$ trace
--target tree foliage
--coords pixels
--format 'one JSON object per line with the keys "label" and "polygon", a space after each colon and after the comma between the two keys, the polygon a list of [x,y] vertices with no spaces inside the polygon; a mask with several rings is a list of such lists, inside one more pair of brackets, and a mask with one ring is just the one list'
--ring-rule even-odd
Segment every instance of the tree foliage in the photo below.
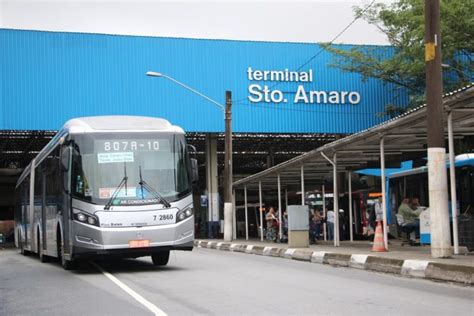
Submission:
{"label": "tree foliage", "polygon": [[[375,4],[368,8],[354,7],[355,15],[375,26],[386,35],[391,46],[362,46],[343,49],[327,44],[323,46],[335,56],[332,65],[345,71],[359,73],[364,79],[375,78],[394,85],[395,89],[404,89],[408,91],[410,98],[408,108],[412,107],[423,102],[425,87],[424,34],[424,1],[418,0],[400,0],[389,5],[381,3]],[[448,65],[443,68],[444,86],[445,91],[450,91],[473,81],[474,67],[474,0],[442,0],[441,5],[442,60],[444,65]],[[405,109],[393,104],[387,104],[385,115],[391,116],[401,113]]]}

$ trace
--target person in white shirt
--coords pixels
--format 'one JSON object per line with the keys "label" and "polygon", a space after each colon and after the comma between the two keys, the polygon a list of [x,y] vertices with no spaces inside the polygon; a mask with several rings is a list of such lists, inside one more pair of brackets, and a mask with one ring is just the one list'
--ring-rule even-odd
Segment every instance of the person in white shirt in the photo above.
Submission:
{"label": "person in white shirt", "polygon": [[383,214],[382,201],[382,197],[380,196],[377,201],[376,201],[374,206],[376,218],[376,222],[381,221],[383,221]]}
{"label": "person in white shirt", "polygon": [[328,232],[328,240],[333,240],[334,236],[334,212],[331,208],[327,211],[326,220]]}

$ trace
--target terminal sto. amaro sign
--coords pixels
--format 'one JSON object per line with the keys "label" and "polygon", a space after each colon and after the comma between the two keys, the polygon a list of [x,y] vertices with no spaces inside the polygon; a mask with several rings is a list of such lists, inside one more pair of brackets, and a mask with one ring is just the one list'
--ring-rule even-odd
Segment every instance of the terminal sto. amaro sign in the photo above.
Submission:
{"label": "terminal sto. amaro sign", "polygon": [[248,100],[253,103],[289,103],[288,97],[285,97],[284,92],[277,88],[279,84],[285,82],[292,82],[301,83],[296,88],[292,101],[295,104],[301,103],[308,104],[347,104],[356,105],[360,103],[361,97],[359,93],[355,91],[330,91],[308,90],[305,88],[304,83],[313,83],[313,70],[301,71],[290,71],[289,69],[279,70],[258,70],[248,67],[247,72],[247,79],[252,82],[257,82],[261,81],[268,82],[275,82],[272,85],[256,83],[250,83],[248,87]]}

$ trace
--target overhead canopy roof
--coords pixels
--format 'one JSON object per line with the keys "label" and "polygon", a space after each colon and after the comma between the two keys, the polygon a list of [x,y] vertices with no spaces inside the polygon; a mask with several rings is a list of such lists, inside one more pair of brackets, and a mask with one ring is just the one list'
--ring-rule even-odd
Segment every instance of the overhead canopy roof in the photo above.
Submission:
{"label": "overhead canopy roof", "polygon": [[[323,157],[323,153],[332,160],[335,152],[337,156],[337,167],[340,172],[352,169],[353,170],[367,167],[371,162],[380,163],[380,143],[383,136],[386,161],[400,161],[426,156],[427,132],[427,105],[422,105],[401,115],[373,127],[325,145],[258,173],[237,181],[233,183],[234,188],[255,187],[261,182],[264,188],[277,187],[277,175],[280,174],[281,186],[286,187],[301,184],[301,166],[304,166],[304,176],[305,184],[314,184],[321,183],[326,179],[332,178],[333,166]],[[474,85],[472,84],[458,90],[447,94],[443,96],[445,136],[448,136],[447,119],[448,113],[452,112],[454,138],[474,135]]]}

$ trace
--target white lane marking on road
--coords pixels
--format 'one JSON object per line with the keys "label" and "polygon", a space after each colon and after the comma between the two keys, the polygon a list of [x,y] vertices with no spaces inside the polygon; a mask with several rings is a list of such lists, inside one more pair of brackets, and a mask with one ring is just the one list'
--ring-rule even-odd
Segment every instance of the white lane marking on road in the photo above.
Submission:
{"label": "white lane marking on road", "polygon": [[91,263],[109,279],[117,285],[128,294],[134,298],[137,301],[148,309],[155,315],[160,316],[167,316],[167,314],[156,306],[150,302],[134,291],[129,287],[114,276],[100,267],[100,266],[93,262]]}

